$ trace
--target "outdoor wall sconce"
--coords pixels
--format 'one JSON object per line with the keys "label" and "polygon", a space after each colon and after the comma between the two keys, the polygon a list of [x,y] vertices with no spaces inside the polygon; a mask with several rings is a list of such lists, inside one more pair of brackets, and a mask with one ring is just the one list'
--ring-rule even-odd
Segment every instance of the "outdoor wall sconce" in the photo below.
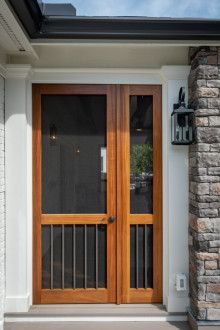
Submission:
{"label": "outdoor wall sconce", "polygon": [[195,110],[186,108],[185,101],[185,88],[181,86],[179,93],[179,101],[178,103],[173,105],[173,111],[171,115],[171,120],[172,140],[172,144],[175,145],[188,145],[193,143],[194,136],[193,131],[194,111]]}

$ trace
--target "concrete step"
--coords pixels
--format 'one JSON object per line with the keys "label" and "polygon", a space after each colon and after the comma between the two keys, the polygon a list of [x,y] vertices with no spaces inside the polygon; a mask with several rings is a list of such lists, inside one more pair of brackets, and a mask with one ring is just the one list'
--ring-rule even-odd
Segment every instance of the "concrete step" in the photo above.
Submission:
{"label": "concrete step", "polygon": [[73,319],[77,321],[77,318],[81,320],[95,319],[102,320],[104,317],[107,321],[114,317],[117,317],[118,321],[124,319],[126,322],[126,318],[143,320],[147,319],[158,318],[158,321],[186,321],[186,313],[168,313],[163,305],[157,304],[124,304],[120,305],[110,304],[101,304],[97,305],[87,304],[75,304],[73,305],[37,305],[31,306],[30,310],[26,313],[9,313],[5,314],[5,318],[9,320],[17,319],[19,320],[28,318],[31,319],[57,318],[69,320]]}
{"label": "concrete step", "polygon": [[143,322],[70,322],[66,323],[60,322],[32,322],[18,323],[6,322],[3,330],[179,330],[190,330],[189,326],[187,322],[147,322],[149,323]]}
{"label": "concrete step", "polygon": [[27,313],[9,313],[5,314],[5,330],[23,330],[27,329],[34,330],[48,330],[52,329],[57,330],[67,330],[71,329],[84,330],[92,329],[97,330],[105,328],[105,330],[120,329],[120,330],[127,329],[137,330],[146,329],[162,329],[179,329],[188,330],[187,318],[185,313],[168,313],[162,305],[156,304],[138,304],[126,305],[104,304],[99,305],[83,304],[79,305],[33,305]]}

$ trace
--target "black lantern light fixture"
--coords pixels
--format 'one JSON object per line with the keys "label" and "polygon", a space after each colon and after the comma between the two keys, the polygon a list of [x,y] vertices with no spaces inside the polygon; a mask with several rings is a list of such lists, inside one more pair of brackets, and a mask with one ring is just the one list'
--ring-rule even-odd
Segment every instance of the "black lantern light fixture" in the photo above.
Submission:
{"label": "black lantern light fixture", "polygon": [[173,111],[171,115],[171,119],[172,139],[172,144],[175,145],[188,145],[193,143],[194,136],[193,131],[194,111],[195,110],[186,108],[185,101],[185,88],[181,86],[179,93],[179,99],[178,103],[173,105]]}

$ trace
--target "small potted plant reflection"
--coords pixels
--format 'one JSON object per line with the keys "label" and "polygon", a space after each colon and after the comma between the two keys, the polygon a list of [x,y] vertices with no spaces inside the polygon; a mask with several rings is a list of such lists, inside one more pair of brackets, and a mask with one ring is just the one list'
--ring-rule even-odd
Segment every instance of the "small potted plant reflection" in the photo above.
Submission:
{"label": "small potted plant reflection", "polygon": [[141,192],[146,190],[147,186],[152,184],[152,146],[148,143],[146,144],[136,144],[131,146],[131,171],[130,186],[130,190],[134,190],[136,194],[140,194]]}

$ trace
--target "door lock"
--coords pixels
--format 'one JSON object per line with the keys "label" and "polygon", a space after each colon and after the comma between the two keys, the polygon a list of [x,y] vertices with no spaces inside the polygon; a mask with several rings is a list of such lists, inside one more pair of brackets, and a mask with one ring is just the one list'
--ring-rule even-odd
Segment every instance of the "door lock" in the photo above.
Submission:
{"label": "door lock", "polygon": [[116,219],[116,217],[114,216],[110,216],[108,219],[109,224],[110,223],[114,223],[114,222]]}

